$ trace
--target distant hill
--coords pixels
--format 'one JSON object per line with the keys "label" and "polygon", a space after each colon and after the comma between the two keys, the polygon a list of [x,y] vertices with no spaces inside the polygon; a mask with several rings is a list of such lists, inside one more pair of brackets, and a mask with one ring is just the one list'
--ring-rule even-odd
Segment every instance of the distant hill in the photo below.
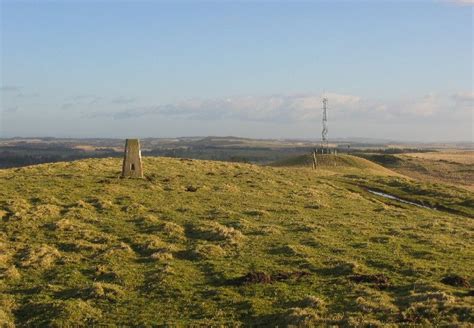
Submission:
{"label": "distant hill", "polygon": [[[471,192],[453,187],[409,180],[366,160],[349,156],[335,156],[336,165],[317,170],[304,167],[307,158],[303,156],[278,164],[286,167],[267,167],[238,163],[165,158],[144,158],[145,179],[119,179],[121,160],[117,158],[91,159],[0,170],[0,327],[155,326],[338,326],[342,327],[470,325],[474,300],[472,295],[474,256],[474,198]],[[389,193],[392,198],[383,197],[370,191]],[[398,197],[415,204],[404,203],[392,197]]]}

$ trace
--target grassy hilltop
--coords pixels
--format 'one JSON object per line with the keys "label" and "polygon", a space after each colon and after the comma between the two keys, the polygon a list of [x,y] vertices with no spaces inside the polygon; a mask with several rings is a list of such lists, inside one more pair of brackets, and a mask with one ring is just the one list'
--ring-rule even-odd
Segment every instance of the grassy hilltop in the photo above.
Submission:
{"label": "grassy hilltop", "polygon": [[[119,179],[121,159],[94,159],[0,170],[0,326],[89,326],[93,324],[138,326],[163,325],[214,325],[313,326],[317,325],[372,326],[389,323],[395,326],[459,324],[474,324],[473,314],[474,300],[472,268],[474,264],[474,194],[468,190],[412,180],[363,159],[341,155],[335,166],[328,163],[315,171],[290,162],[278,167],[263,167],[245,164],[160,158],[144,158],[145,179]],[[423,208],[372,194],[367,189],[384,192],[434,209]]]}

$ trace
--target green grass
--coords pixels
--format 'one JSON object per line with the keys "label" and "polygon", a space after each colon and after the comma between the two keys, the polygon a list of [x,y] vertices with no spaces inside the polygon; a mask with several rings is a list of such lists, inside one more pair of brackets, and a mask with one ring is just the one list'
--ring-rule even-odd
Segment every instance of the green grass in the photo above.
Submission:
{"label": "green grass", "polygon": [[393,155],[389,154],[359,153],[358,155],[404,175],[421,181],[430,182],[436,182],[464,188],[472,192],[474,191],[474,162],[472,158],[474,158],[474,152],[470,151],[438,151],[440,152],[397,154]]}
{"label": "green grass", "polygon": [[[318,172],[319,171],[328,169],[336,173],[341,173],[347,170],[362,170],[366,175],[372,173],[376,175],[397,175],[395,172],[385,168],[384,167],[366,159],[354,156],[343,154],[336,155],[324,154],[318,154],[316,156]],[[312,155],[307,155],[293,156],[281,161],[274,162],[270,166],[277,167],[295,167],[312,168]]]}
{"label": "green grass", "polygon": [[[304,168],[269,167],[208,161],[144,158],[145,179],[119,179],[120,159],[98,159],[42,165],[0,171],[0,326],[89,326],[94,324],[148,326],[152,325],[309,326],[321,325],[358,326],[376,326],[385,323],[408,326],[416,324],[433,325],[473,323],[474,296],[468,296],[469,288],[445,285],[439,281],[448,274],[462,275],[473,286],[474,247],[472,211],[473,193],[435,184],[423,184],[407,179],[362,159],[356,161],[347,157],[342,165],[321,167],[316,171]],[[400,196],[444,206],[442,210],[435,211],[404,204],[370,194],[365,188],[377,188]],[[282,273],[309,273],[299,278],[282,279],[268,284],[237,284],[238,279],[250,272],[264,272],[273,278]],[[388,286],[354,281],[353,275],[382,274],[390,280]]]}

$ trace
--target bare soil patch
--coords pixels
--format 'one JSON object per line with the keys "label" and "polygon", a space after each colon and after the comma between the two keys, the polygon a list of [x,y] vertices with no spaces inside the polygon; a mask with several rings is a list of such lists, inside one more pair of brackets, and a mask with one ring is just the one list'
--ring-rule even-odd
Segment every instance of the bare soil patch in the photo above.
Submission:
{"label": "bare soil patch", "polygon": [[349,281],[350,280],[357,283],[369,283],[374,285],[381,289],[385,288],[389,286],[390,282],[389,278],[386,275],[382,274],[370,274],[366,275],[362,274],[357,274],[349,277]]}
{"label": "bare soil patch", "polygon": [[468,288],[471,286],[470,285],[469,281],[465,278],[458,275],[450,275],[441,279],[441,282],[447,285],[449,285],[457,287],[463,287]]}

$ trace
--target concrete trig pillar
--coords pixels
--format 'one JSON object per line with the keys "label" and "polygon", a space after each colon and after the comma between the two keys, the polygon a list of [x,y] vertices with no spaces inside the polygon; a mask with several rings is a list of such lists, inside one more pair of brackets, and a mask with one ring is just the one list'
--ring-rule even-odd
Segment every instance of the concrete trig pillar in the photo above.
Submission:
{"label": "concrete trig pillar", "polygon": [[122,177],[139,178],[143,178],[143,171],[141,157],[141,153],[139,139],[126,139],[123,163],[122,173]]}

